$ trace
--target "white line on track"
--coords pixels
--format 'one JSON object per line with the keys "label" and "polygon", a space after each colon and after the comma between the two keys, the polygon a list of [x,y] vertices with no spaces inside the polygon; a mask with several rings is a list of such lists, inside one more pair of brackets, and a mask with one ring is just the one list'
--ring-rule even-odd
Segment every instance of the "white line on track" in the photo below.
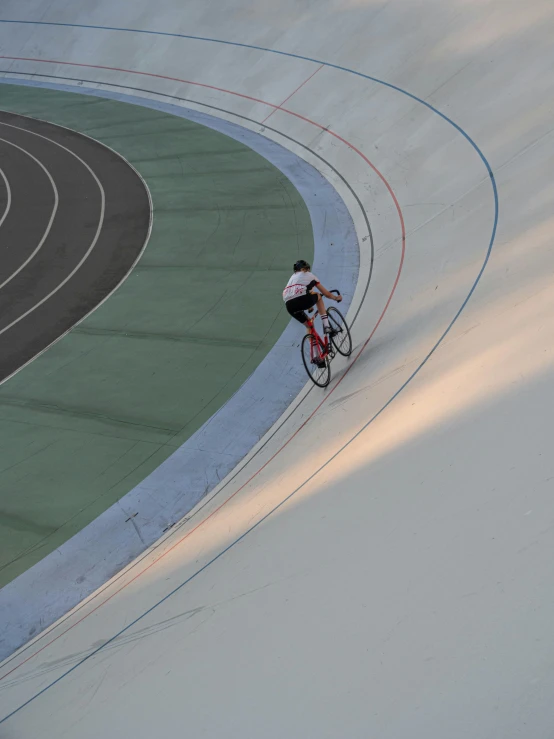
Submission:
{"label": "white line on track", "polygon": [[[1,141],[21,151],[32,159],[43,169],[50,181],[54,192],[54,206],[46,229],[42,237],[37,246],[25,261],[7,278],[0,285],[0,290],[6,286],[36,255],[42,247],[51,229],[59,204],[59,195],[53,178],[51,174],[44,164],[28,151],[16,144],[10,141],[0,137]],[[0,222],[0,226],[5,216],[6,213]],[[11,203],[11,194],[10,196],[10,205]]]}
{"label": "white line on track", "polygon": [[[67,620],[78,611],[102,594],[108,587],[108,585],[122,578],[131,570],[138,565],[151,554],[156,549],[162,546],[170,539],[174,536],[175,532],[179,530],[180,524],[178,523],[172,530],[163,535],[141,555],[140,555],[131,563],[106,584],[98,589],[95,593],[85,599],[73,609],[70,610],[65,616],[61,618],[30,641],[21,647],[2,663],[3,668],[17,658],[17,656],[28,650],[33,646],[39,643],[55,630],[55,628]],[[127,165],[131,167],[142,181],[150,201],[150,212],[151,218],[149,226],[149,233],[142,249],[135,262],[121,283],[115,288],[113,292],[119,288],[131,273],[135,266],[139,261],[147,245],[152,226],[152,204],[151,195],[147,185],[143,178],[133,165],[124,159]],[[148,91],[150,94],[143,99],[156,101],[160,97],[164,102],[168,99],[173,103],[174,96],[158,92]],[[132,87],[128,87],[124,85],[111,84],[106,88],[102,83],[98,83],[100,91],[110,90],[114,87],[119,87],[125,90],[130,95],[136,95],[137,89]],[[13,373],[0,382],[0,386],[6,382],[19,372],[26,367],[42,354],[50,348],[51,344]],[[200,507],[199,512],[206,505],[208,505],[219,493],[221,489],[218,484],[217,491],[212,494],[208,494],[202,502],[204,504]],[[189,103],[191,110],[195,111],[199,110],[193,105],[201,105],[193,100],[186,99],[179,102],[186,102],[185,110]],[[90,313],[81,319],[76,324],[52,343],[55,343],[60,340],[90,315]],[[246,461],[240,469],[237,468],[239,473],[251,463],[254,457],[249,457],[245,457]],[[241,120],[245,117],[230,111],[223,111],[233,117],[239,117],[239,125],[242,125]],[[290,416],[298,410],[298,405],[291,406],[292,410],[282,423],[284,423],[289,420]],[[118,156],[123,158],[121,154],[105,144],[100,142],[102,146],[108,148]],[[113,293],[110,293],[102,302],[92,309],[91,313],[101,306]],[[57,77],[56,79],[65,82],[75,82],[71,78]],[[306,147],[311,154],[321,160],[321,157],[313,150]],[[34,80],[35,76],[30,76],[20,75],[26,80]],[[98,141],[84,133],[79,134],[99,143]],[[219,120],[232,123],[225,118],[221,118],[214,116]],[[274,129],[274,132],[279,135],[284,135],[281,131]],[[258,133],[252,128],[247,128],[253,133]],[[205,105],[203,105],[199,112],[203,112]],[[76,85],[73,85],[78,93],[79,89]],[[365,292],[361,302],[363,303],[365,299]],[[360,203],[360,205],[363,214],[365,212]],[[57,124],[61,129],[66,127]],[[265,445],[264,445],[257,451],[261,451]],[[258,447],[256,444],[251,451]],[[40,75],[36,75],[36,79],[39,79]],[[207,108],[213,108],[213,106],[208,105]],[[45,77],[46,82],[51,81]],[[323,158],[322,162],[327,162]],[[303,401],[305,396],[301,396]],[[23,115],[20,117],[29,117]],[[304,160],[309,163],[308,159]],[[311,392],[310,388],[307,393]],[[181,525],[184,523],[181,520]],[[281,427],[280,425],[277,432]],[[256,456],[257,452],[253,455]],[[0,680],[4,679],[0,677]]]}
{"label": "white line on track", "polygon": [[[54,144],[60,148],[66,151],[82,163],[92,176],[100,189],[101,201],[100,218],[96,232],[90,246],[81,259],[74,268],[56,287],[33,306],[9,324],[0,330],[0,336],[33,312],[54,295],[67,283],[80,268],[89,256],[96,244],[100,234],[103,225],[105,213],[105,192],[100,181],[89,165],[80,157],[68,148],[49,138],[33,131],[9,124],[0,121],[0,125],[6,126],[20,131],[24,131]],[[39,250],[35,250],[33,255]],[[0,290],[3,286],[4,285],[0,285]]]}
{"label": "white line on track", "polygon": [[7,193],[7,204],[4,213],[0,219],[0,227],[1,227],[10,211],[11,205],[11,190],[8,179],[3,170],[0,168],[0,175],[3,179],[6,187]]}
{"label": "white line on track", "polygon": [[[149,222],[147,234],[141,249],[128,271],[119,283],[95,306],[91,310],[68,329],[30,359],[9,375],[0,381],[0,387],[47,351],[55,344],[62,339],[106,302],[121,286],[127,280],[142,257],[149,242],[152,230],[153,222],[153,203],[151,193],[145,180],[136,168],[116,150],[104,143],[82,132],[77,132],[81,136],[88,139],[109,150],[123,161],[129,167],[133,170],[142,183],[147,194],[149,205]],[[46,123],[49,121],[44,121],[40,119],[33,119],[23,114],[17,114],[21,117]],[[60,124],[53,124],[59,128],[74,132],[74,130]]]}

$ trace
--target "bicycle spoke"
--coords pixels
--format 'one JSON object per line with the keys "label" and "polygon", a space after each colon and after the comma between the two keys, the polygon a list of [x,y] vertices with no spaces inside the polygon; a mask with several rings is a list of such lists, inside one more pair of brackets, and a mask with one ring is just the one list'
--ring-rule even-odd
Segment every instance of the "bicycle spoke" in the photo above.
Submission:
{"label": "bicycle spoke", "polygon": [[330,307],[328,310],[328,316],[330,324],[333,330],[337,332],[332,338],[331,341],[338,352],[344,356],[349,356],[352,351],[352,341],[348,325],[339,310],[334,307]]}
{"label": "bicycle spoke", "polygon": [[319,387],[324,387],[329,384],[331,376],[329,361],[327,356],[321,357],[322,352],[317,344],[311,343],[317,341],[312,337],[307,335],[303,337],[301,348],[302,358],[306,370],[311,380]]}

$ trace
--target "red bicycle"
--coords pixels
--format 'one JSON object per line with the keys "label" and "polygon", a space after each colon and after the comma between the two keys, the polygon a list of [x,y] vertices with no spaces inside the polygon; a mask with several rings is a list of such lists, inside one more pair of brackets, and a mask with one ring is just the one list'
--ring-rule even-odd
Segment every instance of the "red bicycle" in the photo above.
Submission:
{"label": "red bicycle", "polygon": [[[326,387],[331,379],[331,372],[330,361],[335,357],[335,351],[344,356],[349,356],[352,351],[352,341],[348,324],[338,309],[333,306],[328,308],[327,313],[330,326],[332,330],[331,334],[324,334],[323,339],[317,332],[314,325],[315,315],[308,319],[307,325],[310,331],[302,338],[301,349],[302,358],[307,374],[317,387]],[[339,290],[332,290],[333,293],[340,294]]]}

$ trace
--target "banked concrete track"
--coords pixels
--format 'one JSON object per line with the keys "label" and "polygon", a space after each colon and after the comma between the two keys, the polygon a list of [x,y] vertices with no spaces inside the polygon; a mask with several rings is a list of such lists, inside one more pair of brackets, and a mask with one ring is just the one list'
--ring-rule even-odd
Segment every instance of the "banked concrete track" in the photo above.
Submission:
{"label": "banked concrete track", "polygon": [[[4,3],[2,17],[13,21],[2,30],[2,65],[7,74],[131,89],[135,95],[167,96],[262,132],[318,165],[318,160],[283,136],[290,136],[325,156],[354,188],[369,216],[376,250],[371,287],[363,302],[360,288],[353,297],[355,352],[349,363],[335,362],[335,381],[326,393],[312,393],[271,432],[271,438],[155,549],[1,668],[2,737],[149,737],[155,733],[215,737],[504,737],[548,737],[553,727],[552,480],[554,476],[550,446],[552,377],[552,111],[554,10],[549,2],[436,1],[268,3],[132,2],[55,2]],[[325,171],[351,208],[362,248],[359,285],[370,268],[363,214],[337,176]]]}

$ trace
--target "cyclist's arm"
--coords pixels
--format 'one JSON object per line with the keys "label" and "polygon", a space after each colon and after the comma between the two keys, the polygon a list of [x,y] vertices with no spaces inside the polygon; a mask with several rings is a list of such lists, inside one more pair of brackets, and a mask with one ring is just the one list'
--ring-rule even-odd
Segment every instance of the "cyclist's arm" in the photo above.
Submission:
{"label": "cyclist's arm", "polygon": [[342,297],[341,295],[336,295],[330,292],[320,283],[317,284],[317,289],[326,297],[330,299],[334,300],[341,303]]}

